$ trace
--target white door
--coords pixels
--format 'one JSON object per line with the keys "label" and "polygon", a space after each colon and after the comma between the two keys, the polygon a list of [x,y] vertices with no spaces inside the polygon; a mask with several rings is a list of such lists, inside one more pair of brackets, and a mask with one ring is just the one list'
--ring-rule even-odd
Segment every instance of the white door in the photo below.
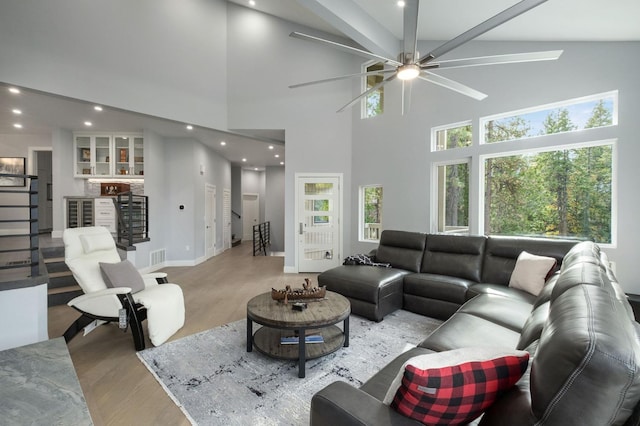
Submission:
{"label": "white door", "polygon": [[243,196],[243,209],[242,213],[243,219],[243,240],[253,241],[253,226],[259,224],[259,194],[253,194],[245,193]]}
{"label": "white door", "polygon": [[224,189],[223,192],[223,250],[231,249],[231,191],[228,189]]}
{"label": "white door", "polygon": [[216,187],[212,185],[206,185],[205,204],[205,244],[206,258],[214,257],[215,253],[216,229]]}
{"label": "white door", "polygon": [[341,175],[302,175],[296,175],[296,204],[297,266],[298,272],[321,272],[341,264],[341,257],[340,252],[342,232],[341,227]]}

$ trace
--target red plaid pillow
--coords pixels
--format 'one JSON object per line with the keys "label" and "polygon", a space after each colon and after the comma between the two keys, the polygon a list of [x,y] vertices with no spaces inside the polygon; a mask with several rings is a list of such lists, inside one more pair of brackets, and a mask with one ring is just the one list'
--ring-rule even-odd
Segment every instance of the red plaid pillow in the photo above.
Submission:
{"label": "red plaid pillow", "polygon": [[479,416],[506,390],[513,386],[527,370],[529,354],[524,352],[514,355],[510,355],[488,360],[465,362],[457,365],[423,370],[412,365],[407,365],[400,385],[391,404],[399,413],[429,425],[451,425],[466,424]]}

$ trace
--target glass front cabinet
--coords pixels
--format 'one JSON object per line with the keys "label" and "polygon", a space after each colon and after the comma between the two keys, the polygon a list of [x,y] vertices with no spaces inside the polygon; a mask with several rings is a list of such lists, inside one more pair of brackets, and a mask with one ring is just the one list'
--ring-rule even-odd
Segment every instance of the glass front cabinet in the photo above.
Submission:
{"label": "glass front cabinet", "polygon": [[144,158],[143,139],[142,135],[129,134],[125,135],[121,134],[112,135],[85,133],[75,133],[74,138],[74,162],[75,166],[74,177],[90,178],[113,177],[144,178]]}

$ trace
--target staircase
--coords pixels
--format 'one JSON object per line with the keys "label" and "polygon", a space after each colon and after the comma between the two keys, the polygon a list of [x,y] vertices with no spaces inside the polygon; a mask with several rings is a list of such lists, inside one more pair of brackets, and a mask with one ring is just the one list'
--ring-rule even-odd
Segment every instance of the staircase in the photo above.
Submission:
{"label": "staircase", "polygon": [[48,307],[66,304],[67,302],[83,293],[80,287],[73,277],[71,272],[66,265],[64,261],[64,246],[54,247],[41,248],[41,254],[47,270],[49,278],[48,283]]}

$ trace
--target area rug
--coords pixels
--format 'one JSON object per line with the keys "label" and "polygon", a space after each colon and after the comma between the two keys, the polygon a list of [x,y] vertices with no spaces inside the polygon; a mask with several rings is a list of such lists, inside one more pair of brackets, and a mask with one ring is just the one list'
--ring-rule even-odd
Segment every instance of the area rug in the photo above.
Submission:
{"label": "area rug", "polygon": [[405,311],[396,311],[377,323],[355,316],[350,318],[350,345],[324,357],[306,361],[306,378],[298,378],[298,363],[270,358],[256,351],[246,352],[246,320],[238,321],[139,352],[138,356],[184,413],[192,424],[205,425],[309,425],[310,398],[318,391],[334,381],[344,381],[358,387],[397,355],[421,342],[439,325],[440,321]]}

